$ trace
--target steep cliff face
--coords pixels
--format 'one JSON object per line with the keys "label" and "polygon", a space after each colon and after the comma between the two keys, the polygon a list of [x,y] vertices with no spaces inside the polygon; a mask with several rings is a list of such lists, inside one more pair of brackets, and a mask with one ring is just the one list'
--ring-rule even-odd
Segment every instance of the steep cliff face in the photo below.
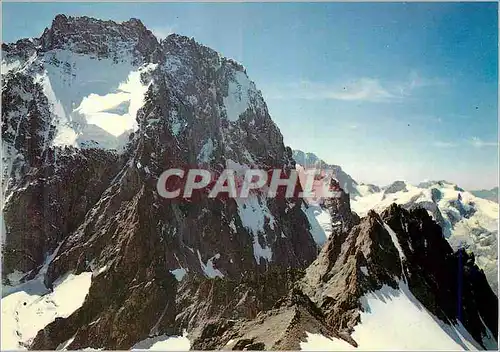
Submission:
{"label": "steep cliff face", "polygon": [[[27,279],[41,279],[47,287],[57,288],[57,281],[68,273],[93,272],[89,292],[82,306],[69,317],[56,319],[34,338],[31,348],[53,348],[72,338],[68,348],[94,347],[129,348],[152,333],[175,333],[188,326],[192,329],[205,323],[203,315],[193,322],[184,318],[174,324],[177,314],[200,316],[198,303],[183,308],[182,296],[175,296],[180,280],[188,280],[181,293],[190,292],[204,298],[205,279],[235,280],[235,286],[246,285],[256,292],[247,294],[249,303],[239,303],[241,314],[253,316],[266,305],[262,302],[282,293],[284,289],[276,288],[271,296],[255,287],[260,276],[304,268],[315,259],[317,250],[299,199],[267,198],[256,191],[245,199],[209,198],[206,191],[199,192],[196,199],[165,199],[159,196],[156,187],[158,176],[169,168],[199,167],[218,173],[227,167],[239,174],[248,168],[291,170],[294,166],[290,150],[285,148],[280,132],[271,119],[260,93],[248,78],[243,67],[186,37],[171,35],[159,44],[138,20],[132,20],[119,24],[91,19],[58,16],[38,41],[29,62],[9,70],[3,101],[7,111],[12,110],[8,125],[3,129],[5,148],[15,148],[13,155],[29,160],[5,188],[6,202],[3,209],[6,232],[3,278],[7,284],[22,271]],[[87,137],[96,117],[124,123],[134,108],[136,112],[134,129],[124,150]],[[130,83],[134,72],[139,72],[141,86],[145,88],[142,101],[132,89],[125,95],[123,81]],[[108,75],[107,65],[117,69],[113,74],[115,81],[94,85],[85,74],[92,66],[93,76]],[[97,95],[107,112],[91,110],[86,103]],[[41,118],[30,118],[29,103],[40,110]],[[254,275],[253,286],[239,282],[246,275]],[[229,284],[221,284],[216,294],[228,295]],[[38,96],[39,101],[20,92],[19,85]],[[8,47],[6,56],[21,49],[17,45]],[[42,143],[29,137],[42,133],[45,138]],[[126,114],[115,113],[128,102]],[[25,99],[25,104],[15,104],[16,99]],[[15,176],[11,168],[5,174]]]}
{"label": "steep cliff face", "polygon": [[380,213],[392,203],[397,203],[410,210],[420,208],[425,209],[441,227],[444,235],[454,250],[462,248],[474,252],[477,265],[483,269],[494,292],[498,291],[497,273],[498,259],[498,228],[499,210],[498,203],[482,199],[452,183],[445,181],[428,181],[415,186],[398,180],[381,191],[355,199],[351,202],[354,211],[363,217],[372,209]]}

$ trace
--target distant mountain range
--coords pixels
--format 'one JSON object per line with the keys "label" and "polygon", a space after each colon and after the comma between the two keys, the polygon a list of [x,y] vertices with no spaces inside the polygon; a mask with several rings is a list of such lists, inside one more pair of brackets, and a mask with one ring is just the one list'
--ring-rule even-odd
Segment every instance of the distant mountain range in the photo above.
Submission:
{"label": "distant mountain range", "polygon": [[496,187],[489,190],[477,190],[471,191],[471,193],[478,197],[496,202],[498,203],[499,201],[499,196],[498,192],[500,187]]}
{"label": "distant mountain range", "polygon": [[[499,209],[498,201],[489,200],[486,196],[482,197],[475,192],[469,192],[454,184],[444,180],[423,182],[417,185],[411,185],[404,181],[396,181],[389,185],[382,187],[360,184],[342,170],[340,166],[327,164],[312,153],[305,153],[296,149],[293,153],[296,163],[318,168],[332,168],[344,188],[350,190],[351,208],[360,216],[366,216],[370,210],[381,212],[393,203],[400,204],[406,209],[424,208],[442,228],[443,233],[454,249],[465,248],[475,253],[478,265],[484,269],[489,282],[495,292],[497,292],[498,282],[497,278]],[[330,222],[319,206],[311,205],[317,220],[317,224],[314,229],[323,229],[328,236],[330,229]],[[490,191],[477,191],[484,195],[490,195],[498,191],[498,187]],[[311,210],[308,215],[311,219]],[[316,236],[321,237],[321,232]]]}

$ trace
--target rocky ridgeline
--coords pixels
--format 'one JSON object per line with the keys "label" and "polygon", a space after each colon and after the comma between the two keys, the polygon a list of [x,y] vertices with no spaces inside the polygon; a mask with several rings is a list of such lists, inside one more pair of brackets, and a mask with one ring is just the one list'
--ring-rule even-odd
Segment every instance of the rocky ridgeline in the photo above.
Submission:
{"label": "rocky ridgeline", "polygon": [[306,340],[306,332],[341,339],[355,347],[360,345],[351,335],[358,324],[364,324],[360,317],[363,311],[362,298],[365,294],[379,290],[385,285],[400,290],[404,284],[425,308],[444,323],[456,325],[461,322],[476,341],[482,341],[489,333],[498,331],[498,299],[489,286],[484,273],[474,264],[474,256],[462,250],[454,252],[442,234],[441,229],[423,209],[408,211],[394,204],[379,215],[372,211],[362,219],[353,220],[350,230],[340,229],[333,232],[316,260],[307,268],[303,277],[294,283],[292,289],[268,311],[262,312],[253,320],[243,321],[217,320],[217,324],[204,331],[201,339],[195,342],[195,348],[290,350],[300,349],[300,343]]}

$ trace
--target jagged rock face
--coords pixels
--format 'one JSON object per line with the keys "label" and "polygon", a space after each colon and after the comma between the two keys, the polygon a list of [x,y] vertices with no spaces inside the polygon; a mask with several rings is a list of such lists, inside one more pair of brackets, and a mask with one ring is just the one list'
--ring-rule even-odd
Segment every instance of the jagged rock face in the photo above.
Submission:
{"label": "jagged rock face", "polygon": [[[314,260],[317,250],[299,199],[279,197],[269,200],[258,192],[245,199],[218,198],[209,199],[206,191],[197,192],[193,198],[168,200],[160,197],[156,189],[158,176],[168,168],[202,167],[219,174],[226,167],[239,172],[250,167],[282,169],[286,173],[295,167],[290,148],[285,148],[280,132],[271,119],[260,93],[248,78],[242,66],[185,37],[173,35],[159,43],[139,21],[132,20],[119,24],[86,18],[70,18],[60,15],[42,36],[30,62],[22,69],[31,90],[37,90],[41,102],[48,91],[39,89],[34,83],[41,66],[67,67],[73,73],[72,64],[51,60],[64,50],[67,58],[74,54],[89,64],[110,58],[118,65],[121,57],[132,54],[134,65],[144,64],[149,69],[141,71],[141,81],[147,86],[143,105],[137,112],[137,129],[121,154],[96,148],[62,149],[52,146],[50,136],[47,148],[35,152],[44,156],[41,165],[28,164],[25,171],[7,191],[11,196],[4,207],[4,219],[7,232],[4,260],[6,275],[15,270],[26,272],[26,279],[35,277],[48,254],[54,251],[54,257],[46,266],[44,280],[47,288],[68,272],[93,271],[92,284],[83,306],[67,318],[57,319],[37,334],[31,346],[35,349],[53,349],[71,338],[70,349],[89,347],[112,349],[126,349],[150,335],[179,333],[185,328],[202,331],[213,315],[226,317],[226,309],[210,297],[226,297],[236,291],[242,294],[227,307],[234,307],[231,318],[253,318],[261,309],[268,309],[288,288],[287,270],[302,270]],[[55,120],[58,137],[62,128],[58,120],[77,118],[69,100],[61,108],[45,103],[40,129],[46,130]],[[180,286],[174,275],[177,269],[188,275]],[[259,285],[261,275],[271,278],[265,291]],[[11,122],[23,121],[24,113],[18,110]],[[248,283],[239,280],[249,273],[255,278]],[[6,93],[14,96],[6,102],[16,101],[15,90],[10,88]],[[5,141],[9,147],[20,137],[15,136]],[[48,78],[53,85],[58,76],[52,76]],[[189,302],[193,297],[199,297],[202,301]],[[30,154],[18,149],[23,158]],[[213,286],[208,295],[205,287]],[[30,232],[29,236],[19,236],[24,232]],[[2,132],[10,132],[8,125]]]}
{"label": "jagged rock face", "polygon": [[[218,279],[212,282],[205,280],[198,285],[194,285],[189,279],[182,283],[178,297],[178,306],[183,307],[178,320],[178,324],[185,324],[191,332],[192,348],[204,350],[214,349],[226,340],[225,332],[232,333],[233,329],[242,326],[246,320],[256,319],[260,314],[273,308],[280,299],[288,294],[296,280],[303,276],[303,271],[299,269],[291,269],[271,268],[263,273],[247,271],[238,279],[222,280]],[[200,325],[197,321],[206,321],[205,325]]]}
{"label": "jagged rock face", "polygon": [[330,198],[326,198],[323,203],[323,206],[329,211],[332,225],[332,231],[337,232],[345,232],[352,228],[355,224],[356,226],[359,222],[359,218],[356,213],[351,211],[349,194],[346,193],[343,189],[339,188],[339,182],[333,179],[330,182],[330,187],[336,189],[339,194],[338,196]]}
{"label": "jagged rock face", "polygon": [[5,54],[4,59],[7,64],[11,64],[16,60],[14,59],[19,59],[23,61],[27,61],[32,55],[36,53],[38,44],[38,39],[22,39],[14,43],[2,43],[2,52]]}
{"label": "jagged rock face", "polygon": [[102,150],[90,150],[77,151],[73,149],[58,149],[47,151],[44,155],[44,163],[38,167],[32,167],[19,182],[23,187],[14,189],[10,195],[3,210],[4,219],[8,236],[3,249],[3,268],[2,273],[4,277],[15,270],[26,272],[37,269],[43,262],[46,254],[52,252],[62,240],[79,226],[85,215],[101,196],[112,176],[117,172],[118,158],[115,153]]}
{"label": "jagged rock face", "polygon": [[405,266],[408,273],[409,287],[417,298],[432,312],[443,320],[447,318],[452,321],[460,320],[474,338],[479,342],[486,333],[486,327],[493,332],[498,332],[498,299],[489,286],[484,272],[476,265],[473,254],[467,253],[463,248],[454,252],[442,234],[442,230],[432,219],[424,209],[416,209],[407,213],[403,208],[394,205],[381,214],[382,218],[396,233],[406,258]]}
{"label": "jagged rock face", "polygon": [[52,124],[52,116],[47,99],[43,92],[42,87],[29,76],[22,73],[10,73],[4,76],[4,84],[2,88],[2,142],[3,146],[2,161],[3,166],[2,189],[4,198],[8,183],[14,184],[29,168],[39,166],[44,162],[42,154],[49,146],[54,136],[55,128]]}
{"label": "jagged rock face", "polygon": [[[331,236],[317,259],[308,269],[301,288],[308,297],[320,308],[324,311],[328,323],[336,330],[351,332],[355,324],[359,322],[359,311],[361,307],[359,299],[366,291],[379,289],[384,283],[394,287],[396,283],[395,278],[401,276],[401,268],[397,251],[392,242],[391,238],[385,229],[376,213],[371,212],[368,216],[362,219],[360,223],[345,230],[341,230]],[[370,272],[370,276],[363,275],[361,267],[365,267]]]}
{"label": "jagged rock face", "polygon": [[[441,228],[434,222],[424,209],[417,209],[409,212],[394,204],[379,216],[372,211],[347,233],[331,237],[319,257],[308,269],[304,280],[303,289],[317,306],[324,309],[326,318],[334,328],[350,332],[359,321],[360,304],[359,299],[364,293],[380,289],[384,283],[392,287],[397,287],[397,281],[404,279],[412,292],[426,309],[442,320],[454,322],[460,321],[478,342],[486,335],[486,328],[494,332],[498,331],[497,320],[498,299],[488,285],[485,275],[474,262],[474,258],[462,250],[454,252],[442,234]],[[389,229],[393,230],[396,238],[392,238]]]}
{"label": "jagged rock face", "polygon": [[[318,257],[307,269],[304,277],[295,284],[287,297],[279,301],[273,309],[262,313],[252,321],[238,325],[224,332],[217,348],[236,349],[242,346],[257,346],[262,349],[299,349],[307,334],[318,334],[345,341],[357,348],[359,341],[350,336],[357,327],[364,324],[362,316],[369,308],[363,302],[365,295],[376,292],[386,285],[395,289],[402,285],[406,285],[422,305],[419,309],[427,310],[444,324],[456,325],[459,321],[479,344],[485,347],[483,338],[491,331],[495,340],[498,329],[498,300],[488,284],[485,275],[474,262],[474,257],[463,250],[454,252],[442,234],[441,229],[423,209],[408,211],[394,204],[379,215],[373,211],[345,231],[339,230],[331,235]],[[394,314],[405,314],[405,312],[394,312]],[[369,348],[367,344],[359,348]],[[386,346],[392,346],[389,340]]]}
{"label": "jagged rock face", "polygon": [[494,292],[498,291],[497,277],[498,253],[497,246],[498,238],[498,204],[477,197],[454,184],[444,181],[431,181],[415,186],[406,184],[403,191],[398,191],[393,193],[381,192],[365,196],[351,201],[353,210],[361,216],[365,216],[371,208],[380,213],[392,203],[401,204],[405,209],[410,210],[422,208],[427,210],[434,220],[441,226],[443,233],[454,250],[464,248],[475,253],[476,257],[476,264],[483,269]]}
{"label": "jagged rock face", "polygon": [[293,150],[293,157],[296,163],[307,169],[308,168],[313,168],[325,170],[330,170],[333,172],[333,176],[337,179],[341,188],[352,198],[360,196],[360,193],[358,189],[358,183],[339,166],[337,165],[331,165],[318,158],[315,154],[311,153],[305,153],[300,150]]}
{"label": "jagged rock face", "polygon": [[160,58],[157,38],[138,19],[131,19],[121,24],[118,24],[112,21],[102,21],[87,17],[68,17],[64,15],[57,15],[53,21],[51,27],[45,30],[39,40],[41,46],[40,50],[45,51],[60,49],[69,50],[76,54],[88,54],[95,55],[99,58],[113,58],[116,62],[132,53],[138,60],[145,62],[154,62]]}

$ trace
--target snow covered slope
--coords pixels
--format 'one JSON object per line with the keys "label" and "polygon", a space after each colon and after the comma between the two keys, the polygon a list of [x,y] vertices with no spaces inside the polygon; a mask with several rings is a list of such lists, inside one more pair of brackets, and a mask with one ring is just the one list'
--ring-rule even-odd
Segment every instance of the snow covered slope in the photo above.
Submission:
{"label": "snow covered slope", "polygon": [[[307,340],[301,343],[301,350],[308,351],[318,351],[333,350],[344,351],[353,350],[386,351],[411,350],[482,350],[481,346],[474,340],[460,322],[454,325],[444,323],[425,308],[415,297],[404,282],[399,282],[399,289],[394,289],[385,284],[380,290],[366,294],[361,299],[363,311],[360,316],[361,322],[355,326],[354,331],[351,336],[358,344],[357,348],[341,339],[327,337],[321,334],[307,333]],[[495,342],[485,338],[484,344],[491,348],[495,349]]]}
{"label": "snow covered slope", "polygon": [[49,291],[42,282],[43,277],[14,287],[3,287],[2,292],[1,309],[1,320],[2,324],[0,345],[2,350],[12,350],[27,349],[40,329],[42,329],[57,318],[61,317],[65,318],[69,316],[82,305],[89,290],[91,282],[92,272],[85,272],[78,275],[70,274],[54,283],[53,291]]}
{"label": "snow covered slope", "polygon": [[332,226],[331,217],[328,210],[323,207],[317,203],[311,203],[302,206],[302,210],[306,215],[308,220],[311,227],[311,233],[315,241],[319,247],[323,246],[327,239],[332,233]]}
{"label": "snow covered slope", "polygon": [[330,170],[335,178],[339,181],[341,188],[352,197],[355,197],[361,195],[358,189],[358,183],[338,165],[327,164],[326,162],[322,160],[312,153],[305,153],[300,150],[293,150],[293,157],[297,165],[306,169]]}
{"label": "snow covered slope", "polygon": [[370,210],[381,211],[393,203],[399,204],[409,209],[420,207],[424,207],[443,229],[443,233],[454,249],[464,247],[471,251],[475,254],[477,264],[484,270],[494,291],[497,292],[497,271],[498,253],[497,249],[499,218],[499,204],[477,197],[454,184],[444,181],[431,181],[414,186],[401,181],[397,181],[388,187],[381,191],[351,200],[352,209],[361,216],[366,215]]}
{"label": "snow covered slope", "polygon": [[153,338],[149,338],[139,342],[130,349],[133,351],[149,350],[158,351],[189,351],[191,344],[188,335],[185,331],[182,336],[173,336],[161,335]]}

